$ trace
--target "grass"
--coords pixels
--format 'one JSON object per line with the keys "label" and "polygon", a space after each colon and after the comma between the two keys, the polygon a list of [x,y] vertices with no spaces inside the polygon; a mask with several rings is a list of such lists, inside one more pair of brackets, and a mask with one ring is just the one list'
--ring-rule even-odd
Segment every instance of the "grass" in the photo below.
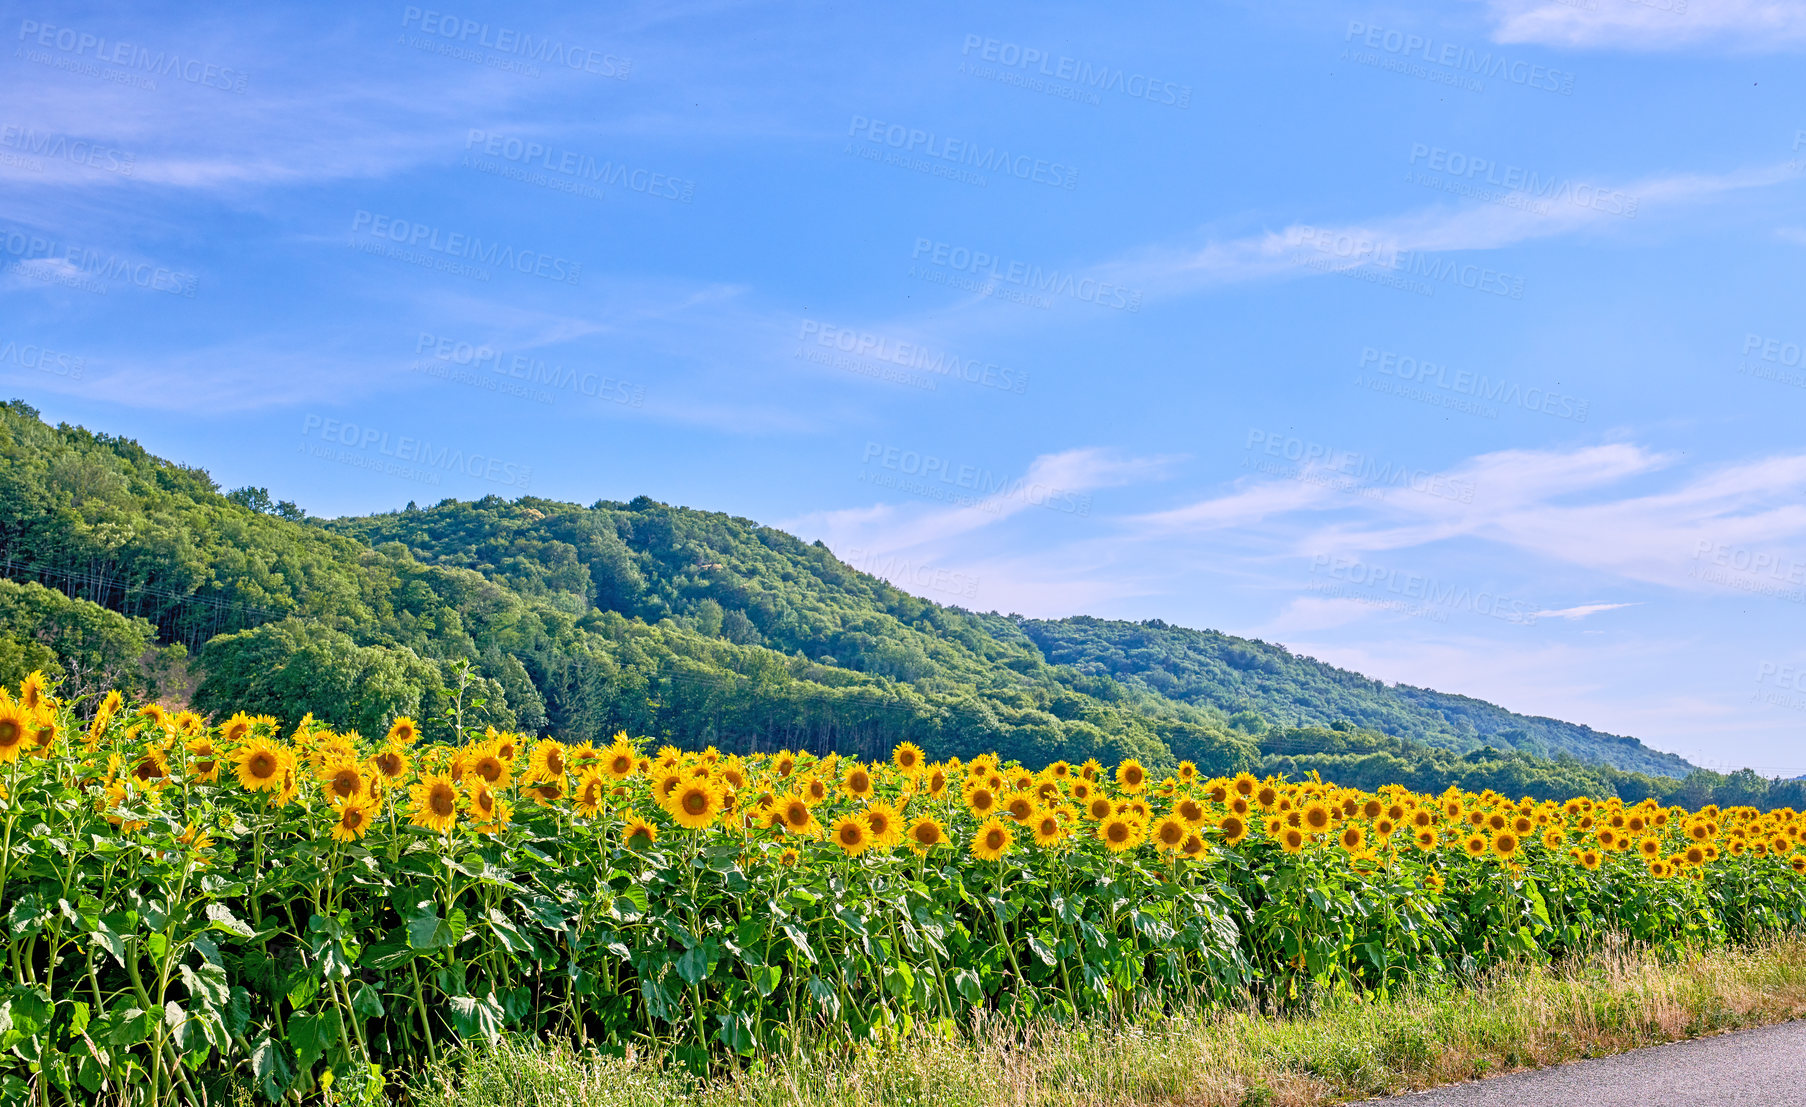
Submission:
{"label": "grass", "polygon": [[888,1047],[820,1048],[763,1060],[736,1074],[700,1083],[657,1058],[619,1059],[578,1052],[568,1045],[507,1041],[448,1057],[414,1084],[418,1107],[889,1107],[1189,1104],[1234,1107],[1323,1104],[1456,1082],[1519,1068],[1543,1066],[1697,1036],[1784,1021],[1806,1013],[1806,937],[1788,937],[1741,948],[1704,950],[1666,961],[1618,945],[1551,967],[1517,966],[1470,987],[1392,997],[1354,996],[1333,999],[1306,1016],[1277,1018],[1246,1010],[1113,1024],[977,1026],[968,1035],[918,1032]]}

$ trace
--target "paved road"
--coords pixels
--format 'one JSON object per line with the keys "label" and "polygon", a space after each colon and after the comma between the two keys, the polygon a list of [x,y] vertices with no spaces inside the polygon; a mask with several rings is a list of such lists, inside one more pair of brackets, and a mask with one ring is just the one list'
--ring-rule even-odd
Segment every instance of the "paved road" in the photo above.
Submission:
{"label": "paved road", "polygon": [[1745,1107],[1806,1107],[1806,1020],[1662,1046],[1540,1070],[1526,1071],[1429,1091],[1369,1101],[1355,1107],[1678,1107],[1716,1107],[1733,1104]]}

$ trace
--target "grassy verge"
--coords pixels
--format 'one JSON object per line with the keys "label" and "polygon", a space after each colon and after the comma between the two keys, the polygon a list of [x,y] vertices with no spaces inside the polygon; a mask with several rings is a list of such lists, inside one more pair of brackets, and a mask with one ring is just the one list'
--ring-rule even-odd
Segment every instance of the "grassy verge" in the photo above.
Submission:
{"label": "grassy verge", "polygon": [[1274,1018],[1247,1011],[1109,1025],[985,1027],[949,1038],[922,1033],[887,1048],[827,1049],[764,1059],[748,1071],[701,1085],[654,1060],[620,1060],[580,1054],[568,1047],[516,1042],[462,1052],[422,1077],[417,1102],[423,1107],[669,1107],[910,1105],[1101,1105],[1105,1104],[1308,1105],[1428,1087],[1518,1068],[1548,1065],[1732,1029],[1768,1024],[1806,1014],[1806,938],[1792,937],[1738,949],[1714,949],[1667,962],[1618,947],[1553,967],[1526,966],[1497,974],[1478,986],[1388,998],[1352,997],[1330,1001],[1309,1016]]}

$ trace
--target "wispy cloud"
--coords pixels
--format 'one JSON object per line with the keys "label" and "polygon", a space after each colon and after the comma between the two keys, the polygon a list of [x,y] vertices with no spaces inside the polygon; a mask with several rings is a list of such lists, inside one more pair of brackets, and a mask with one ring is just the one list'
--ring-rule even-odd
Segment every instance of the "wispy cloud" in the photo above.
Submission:
{"label": "wispy cloud", "polygon": [[1767,52],[1796,50],[1806,45],[1806,7],[1795,0],[1597,0],[1589,4],[1560,2],[1556,0],[1488,0],[1495,40],[1507,43],[1536,43],[1559,47],[1634,50],[1676,50],[1705,46]]}

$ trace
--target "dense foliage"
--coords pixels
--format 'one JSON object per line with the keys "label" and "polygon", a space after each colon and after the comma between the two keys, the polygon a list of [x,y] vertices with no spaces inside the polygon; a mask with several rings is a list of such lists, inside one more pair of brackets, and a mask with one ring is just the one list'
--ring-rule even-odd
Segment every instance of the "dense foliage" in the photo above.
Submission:
{"label": "dense foliage", "polygon": [[103,1095],[144,1103],[196,1102],[229,1078],[248,1082],[270,1099],[328,1089],[342,1102],[365,1102],[458,1039],[494,1038],[507,1029],[571,1037],[615,1052],[652,1045],[703,1071],[822,1034],[877,1041],[926,1022],[955,1029],[981,1008],[1007,1018],[1069,1018],[1255,998],[1281,1008],[1327,993],[1396,988],[1479,971],[1506,958],[1548,959],[1619,933],[1659,948],[1745,939],[1806,922],[1802,819],[1794,812],[1521,798],[1450,790],[1439,795],[1202,773],[1185,761],[1163,780],[1134,760],[1026,769],[988,754],[936,763],[905,743],[883,764],[781,751],[747,755],[528,739],[453,717],[454,743],[430,744],[405,717],[374,742],[303,719],[292,731],[242,712],[220,724],[107,696],[85,723],[36,675],[0,700],[0,902],[6,903],[8,966],[0,1017],[0,1101],[79,1104]]}
{"label": "dense foliage", "polygon": [[1182,703],[1212,705],[1229,712],[1246,711],[1273,724],[1291,726],[1325,725],[1338,722],[1460,752],[1491,744],[1551,759],[1565,752],[1586,761],[1651,775],[1682,776],[1692,767],[1682,758],[1650,749],[1633,738],[1602,733],[1585,726],[1542,717],[1522,716],[1481,700],[1404,685],[1391,685],[1296,654],[1274,644],[1175,626],[1156,620],[1139,623],[1076,617],[1053,621],[1026,620],[1020,625],[1052,662],[1149,690]]}

